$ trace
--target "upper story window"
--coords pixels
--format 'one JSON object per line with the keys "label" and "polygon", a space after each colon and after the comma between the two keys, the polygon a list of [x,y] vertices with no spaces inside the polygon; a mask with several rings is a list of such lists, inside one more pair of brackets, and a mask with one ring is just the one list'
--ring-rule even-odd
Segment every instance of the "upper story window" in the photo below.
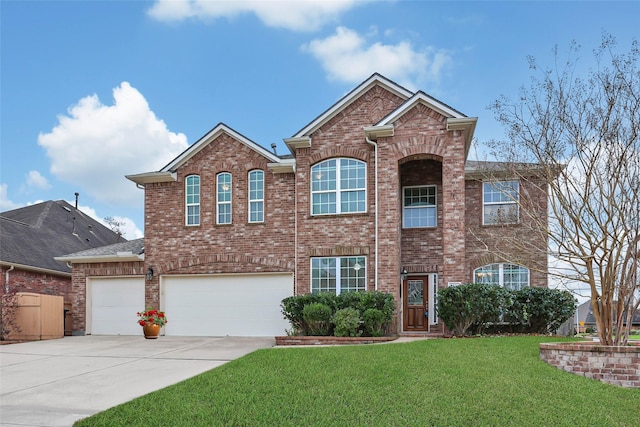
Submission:
{"label": "upper story window", "polygon": [[511,181],[483,182],[483,224],[487,225],[500,224],[513,224],[518,223],[519,215],[519,182],[515,180]]}
{"label": "upper story window", "polygon": [[403,191],[403,228],[437,227],[436,185],[427,186],[405,187]]}
{"label": "upper story window", "polygon": [[260,170],[254,170],[249,173],[248,180],[249,184],[248,217],[250,223],[263,222],[264,220],[264,172]]}
{"label": "upper story window", "polygon": [[185,221],[186,225],[200,225],[200,177],[197,175],[191,175],[186,177],[185,184],[185,204],[186,208],[185,213]]}
{"label": "upper story window", "polygon": [[346,158],[338,158],[324,161],[312,166],[311,171],[312,215],[354,213],[366,212],[366,166],[364,162],[358,160]]}
{"label": "upper story window", "polygon": [[320,257],[311,259],[311,293],[324,292],[330,292],[337,295],[345,292],[366,291],[366,258],[361,256],[353,257]]}
{"label": "upper story window", "polygon": [[514,264],[509,264],[498,263],[483,266],[474,270],[474,279],[475,283],[494,284],[512,290],[519,290],[529,286],[529,270],[525,267]]}
{"label": "upper story window", "polygon": [[217,224],[231,224],[232,220],[232,177],[230,173],[225,172],[217,174]]}

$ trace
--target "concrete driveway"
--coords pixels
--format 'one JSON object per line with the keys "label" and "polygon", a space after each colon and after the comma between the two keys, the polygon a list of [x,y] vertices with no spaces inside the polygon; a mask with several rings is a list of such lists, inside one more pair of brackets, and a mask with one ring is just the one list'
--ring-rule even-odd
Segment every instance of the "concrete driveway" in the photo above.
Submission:
{"label": "concrete driveway", "polygon": [[140,336],[77,336],[53,340],[32,342],[0,346],[0,426],[51,426],[70,426],[77,420],[194,376],[261,348],[269,348],[276,344],[274,338],[216,337],[161,337],[155,340],[147,340]]}

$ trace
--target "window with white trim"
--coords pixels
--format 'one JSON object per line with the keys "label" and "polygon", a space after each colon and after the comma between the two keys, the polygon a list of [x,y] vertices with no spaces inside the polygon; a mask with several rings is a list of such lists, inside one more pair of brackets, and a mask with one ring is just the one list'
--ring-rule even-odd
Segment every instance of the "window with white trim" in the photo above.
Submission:
{"label": "window with white trim", "polygon": [[225,172],[217,174],[217,224],[232,224],[232,177],[230,173]]}
{"label": "window with white trim", "polygon": [[248,217],[250,223],[264,222],[264,172],[261,170],[255,170],[250,172],[249,173],[248,180],[249,184]]}
{"label": "window with white trim", "polygon": [[191,175],[186,177],[185,182],[185,224],[191,226],[200,224],[200,177],[197,175]]}
{"label": "window with white trim", "polygon": [[323,257],[311,258],[311,293],[324,292],[330,292],[337,295],[347,292],[366,291],[366,258],[361,256],[353,257]]}
{"label": "window with white trim", "polygon": [[420,186],[405,187],[403,190],[403,228],[414,228],[437,227],[436,185]]}
{"label": "window with white trim", "polygon": [[519,183],[516,179],[511,181],[495,181],[483,183],[483,225],[508,224],[513,224],[518,223],[519,217]]}
{"label": "window with white trim", "polygon": [[366,163],[359,160],[347,158],[337,158],[321,162],[311,167],[311,184],[312,204],[311,211],[312,215],[355,213],[366,212]]}
{"label": "window with white trim", "polygon": [[498,263],[483,266],[474,270],[474,283],[494,284],[512,290],[519,290],[528,287],[530,282],[530,273],[528,268],[515,264]]}

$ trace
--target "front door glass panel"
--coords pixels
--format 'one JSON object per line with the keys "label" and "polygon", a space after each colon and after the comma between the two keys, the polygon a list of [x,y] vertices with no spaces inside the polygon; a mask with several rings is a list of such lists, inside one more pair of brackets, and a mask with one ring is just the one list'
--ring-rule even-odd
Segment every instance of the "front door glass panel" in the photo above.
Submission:
{"label": "front door glass panel", "polygon": [[407,287],[408,287],[407,300],[408,305],[413,306],[422,306],[424,301],[424,284],[423,280],[408,280]]}

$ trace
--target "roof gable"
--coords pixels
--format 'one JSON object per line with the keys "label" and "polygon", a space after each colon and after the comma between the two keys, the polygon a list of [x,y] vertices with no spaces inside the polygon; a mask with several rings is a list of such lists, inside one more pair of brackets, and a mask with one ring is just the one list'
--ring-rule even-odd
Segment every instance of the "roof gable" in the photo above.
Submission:
{"label": "roof gable", "polygon": [[219,123],[205,135],[189,147],[182,153],[159,171],[162,173],[173,173],[201,150],[221,135],[226,134],[266,158],[273,163],[278,163],[280,158],[249,139],[243,135],[222,123]]}
{"label": "roof gable", "polygon": [[374,86],[378,85],[404,99],[409,99],[413,94],[412,92],[377,73],[370,77],[339,100],[335,104],[325,111],[290,138],[285,140],[289,146],[289,141],[296,143],[302,138],[307,137],[342,111]]}

